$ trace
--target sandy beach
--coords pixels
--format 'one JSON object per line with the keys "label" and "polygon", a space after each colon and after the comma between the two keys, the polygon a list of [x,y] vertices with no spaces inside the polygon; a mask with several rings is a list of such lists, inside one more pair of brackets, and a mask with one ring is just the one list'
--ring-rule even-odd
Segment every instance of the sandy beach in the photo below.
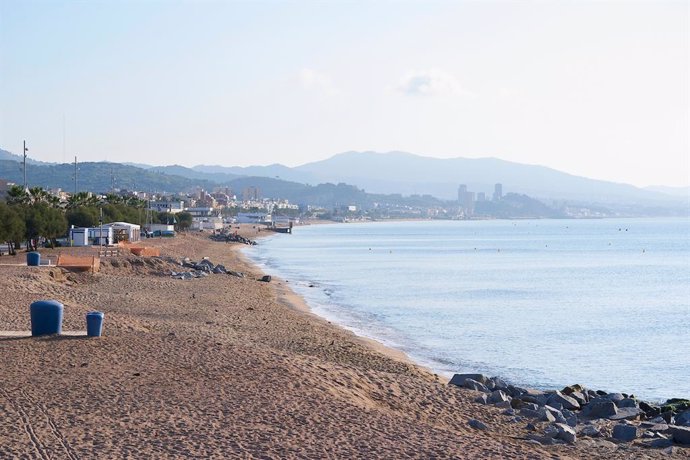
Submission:
{"label": "sandy beach", "polygon": [[[584,439],[574,445],[540,446],[525,440],[525,421],[514,422],[497,408],[473,403],[478,393],[452,386],[398,353],[361,338],[310,313],[304,303],[281,279],[266,283],[256,280],[263,275],[243,258],[236,245],[211,241],[206,234],[191,234],[145,242],[161,248],[161,258],[142,258],[131,255],[103,258],[99,274],[73,273],[54,267],[21,267],[26,255],[0,257],[0,332],[0,382],[0,458],[70,459],[161,458],[545,458],[668,458],[668,453],[631,444],[614,444],[604,440]],[[94,309],[105,313],[104,337],[96,338],[62,336],[27,338],[13,336],[6,331],[30,331],[29,304],[38,299],[56,299],[65,305],[63,330],[85,330],[84,315]],[[204,257],[247,275],[243,278],[221,274],[190,280],[172,279],[168,273],[182,269],[172,261],[187,257],[197,261]],[[481,432],[468,426],[469,419],[479,419],[490,428]],[[675,450],[673,456],[687,457],[687,449]],[[248,237],[256,237],[251,228],[245,230]]]}

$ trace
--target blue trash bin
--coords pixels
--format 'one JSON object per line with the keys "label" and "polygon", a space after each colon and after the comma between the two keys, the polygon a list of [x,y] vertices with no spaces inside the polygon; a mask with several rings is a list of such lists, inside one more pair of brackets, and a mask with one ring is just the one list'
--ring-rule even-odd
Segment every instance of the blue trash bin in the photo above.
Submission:
{"label": "blue trash bin", "polygon": [[31,252],[27,253],[27,265],[30,266],[39,266],[40,264],[40,253],[36,252]]}
{"label": "blue trash bin", "polygon": [[93,311],[86,314],[87,332],[87,336],[92,337],[100,337],[102,333],[102,328],[104,317],[104,313],[96,311]]}
{"label": "blue trash bin", "polygon": [[58,334],[62,333],[63,307],[61,303],[55,300],[43,300],[34,302],[30,305],[31,325],[32,336]]}

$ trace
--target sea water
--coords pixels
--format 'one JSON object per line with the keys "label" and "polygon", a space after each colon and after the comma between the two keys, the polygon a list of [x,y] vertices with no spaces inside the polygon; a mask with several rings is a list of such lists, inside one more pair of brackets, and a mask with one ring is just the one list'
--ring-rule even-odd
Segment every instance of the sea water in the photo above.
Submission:
{"label": "sea water", "polygon": [[314,312],[351,330],[408,353],[412,359],[446,377],[460,371],[498,375],[515,384],[544,389],[580,383],[590,388],[632,393],[644,399],[656,401],[672,397],[690,397],[690,219],[524,220],[392,222],[299,226],[292,235],[279,234],[261,241],[244,252],[267,272],[287,280],[293,289],[304,297]]}

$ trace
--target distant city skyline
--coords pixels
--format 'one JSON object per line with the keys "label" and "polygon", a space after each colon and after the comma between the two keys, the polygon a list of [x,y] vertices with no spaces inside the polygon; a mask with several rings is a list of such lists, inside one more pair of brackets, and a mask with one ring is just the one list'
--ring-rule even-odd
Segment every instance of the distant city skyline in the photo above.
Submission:
{"label": "distant city skyline", "polygon": [[51,162],[104,161],[154,164],[249,166],[276,163],[294,166],[327,158],[344,151],[403,151],[436,158],[495,157],[518,163],[538,164],[576,175],[636,185],[690,186],[690,51],[687,1],[631,2],[463,2],[185,2],[0,0],[0,148],[19,155],[25,139],[32,159]]}

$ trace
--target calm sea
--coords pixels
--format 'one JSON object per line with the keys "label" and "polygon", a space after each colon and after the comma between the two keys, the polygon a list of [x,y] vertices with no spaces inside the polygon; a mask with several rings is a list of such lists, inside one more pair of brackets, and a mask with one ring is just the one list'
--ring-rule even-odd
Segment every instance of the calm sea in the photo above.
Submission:
{"label": "calm sea", "polygon": [[447,377],[456,372],[476,372],[501,376],[512,383],[539,388],[558,388],[578,382],[591,388],[632,393],[649,401],[690,396],[690,219],[608,219],[592,220],[449,221],[344,224],[296,227],[293,235],[275,235],[244,251],[268,273],[287,279],[294,290],[305,297],[314,312],[360,334],[406,352],[412,359]]}

